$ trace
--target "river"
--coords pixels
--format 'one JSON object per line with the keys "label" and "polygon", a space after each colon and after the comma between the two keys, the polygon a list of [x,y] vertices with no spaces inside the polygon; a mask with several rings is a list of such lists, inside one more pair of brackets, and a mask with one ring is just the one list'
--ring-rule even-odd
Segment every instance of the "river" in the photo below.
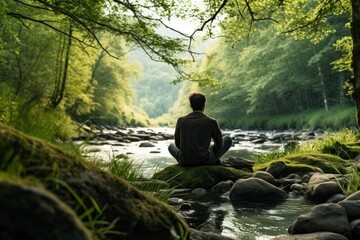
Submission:
{"label": "river", "polygon": [[[250,240],[265,240],[274,238],[276,236],[286,235],[288,228],[298,215],[308,212],[314,205],[307,202],[302,198],[290,196],[288,200],[278,205],[270,206],[250,205],[246,206],[242,205],[238,206],[234,205],[229,201],[225,199],[214,199],[209,195],[205,197],[187,196],[182,199],[182,203],[188,203],[195,207],[183,211],[177,210],[186,217],[187,221],[191,227],[198,228],[207,224],[212,226],[217,232],[235,239]],[[177,163],[168,152],[167,147],[173,140],[169,139],[161,141],[153,142],[154,147],[139,147],[141,142],[134,142],[122,144],[116,144],[90,145],[86,148],[94,150],[93,156],[107,160],[112,155],[126,154],[136,163],[140,164],[144,171],[144,175],[150,177],[154,172]],[[267,141],[260,143],[254,143],[250,141],[237,141],[221,159],[227,159],[229,156],[251,158],[254,154],[266,153],[272,150],[281,149],[284,144]],[[136,128],[130,130],[137,131],[141,130],[145,131],[162,132],[168,134],[174,134],[174,128],[150,128],[142,129]],[[260,134],[256,131],[252,132],[242,132],[238,130],[236,132],[232,131],[224,131],[224,133],[234,136],[234,134]],[[261,132],[261,134],[275,134],[272,132]],[[174,205],[175,209],[179,206]]]}

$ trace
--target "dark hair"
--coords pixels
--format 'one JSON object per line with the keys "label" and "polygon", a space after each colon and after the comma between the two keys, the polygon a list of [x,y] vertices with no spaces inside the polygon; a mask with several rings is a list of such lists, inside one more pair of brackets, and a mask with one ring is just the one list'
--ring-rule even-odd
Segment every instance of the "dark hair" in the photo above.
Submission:
{"label": "dark hair", "polygon": [[190,104],[192,109],[195,111],[203,110],[204,106],[205,106],[206,98],[204,94],[199,92],[194,92],[196,93],[192,93],[189,97]]}

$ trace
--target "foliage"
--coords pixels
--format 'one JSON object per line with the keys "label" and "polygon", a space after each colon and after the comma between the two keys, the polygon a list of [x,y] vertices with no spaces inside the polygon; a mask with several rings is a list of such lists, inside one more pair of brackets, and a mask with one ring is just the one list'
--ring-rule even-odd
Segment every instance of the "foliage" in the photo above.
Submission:
{"label": "foliage", "polygon": [[[109,156],[109,160],[103,160],[98,157],[90,158],[89,161],[90,161],[100,168],[117,176],[120,177],[128,182],[145,193],[151,195],[166,203],[173,193],[173,189],[165,182],[149,179],[144,176],[144,172],[145,170],[141,163],[136,163],[125,155],[115,155],[113,151]],[[83,148],[83,155],[85,150]]]}
{"label": "foliage", "polygon": [[[207,112],[228,127],[234,127],[249,128],[244,123],[238,124],[249,119],[258,117],[262,121],[266,128],[279,127],[276,123],[277,116],[288,116],[306,112],[323,110],[328,111],[337,105],[342,104],[351,106],[348,99],[345,99],[345,92],[342,85],[349,74],[334,72],[329,64],[340,57],[336,51],[333,45],[341,36],[329,36],[314,46],[309,40],[296,40],[292,37],[278,34],[264,23],[253,33],[253,38],[240,41],[234,44],[221,40],[211,50],[205,63],[206,70],[216,77],[223,87],[219,89],[212,89],[202,88],[208,96]],[[302,128],[315,124],[300,118],[296,120],[300,124],[293,127],[290,121],[284,123],[290,124],[285,128]],[[341,22],[345,23],[342,17],[338,17],[339,22],[334,27],[341,29]],[[255,128],[263,128],[263,126],[252,124]],[[325,124],[332,124],[330,120]]]}
{"label": "foliage", "polygon": [[[90,120],[97,124],[148,125],[147,116],[137,108],[132,107],[134,96],[130,81],[137,76],[138,68],[133,64],[129,63],[126,47],[123,40],[102,32],[97,32],[97,36],[107,48],[118,55],[117,59],[109,56],[104,49],[95,49],[86,47],[86,43],[70,42],[71,37],[78,39],[85,37],[80,31],[74,31],[70,36],[53,31],[46,25],[34,21],[16,22],[10,17],[22,17],[26,16],[34,20],[38,15],[39,8],[27,9],[35,1],[27,1],[29,5],[19,3],[11,0],[5,7],[6,16],[1,15],[6,21],[7,25],[0,33],[0,41],[4,43],[4,49],[0,51],[2,63],[0,69],[0,122],[9,124],[25,132],[53,142],[59,138],[67,139],[74,134],[74,120],[82,122]],[[69,24],[57,14],[53,15],[50,10],[41,17],[52,19],[51,26],[57,29],[63,33],[69,31]],[[65,49],[68,49],[69,54],[66,58]],[[14,12],[20,15],[13,16]],[[75,10],[82,11],[80,7]],[[95,5],[90,8],[95,10]]]}
{"label": "foliage", "polygon": [[[269,161],[276,160],[281,158],[298,154],[306,154],[310,153],[316,154],[329,153],[328,149],[333,147],[333,146],[338,144],[339,142],[344,143],[353,143],[358,141],[358,137],[357,133],[350,129],[345,128],[338,131],[333,131],[329,130],[323,135],[321,139],[312,140],[308,140],[300,144],[295,147],[290,149],[285,147],[284,150],[280,150],[272,151],[268,153],[264,154],[258,154],[252,158],[259,164],[266,163]],[[331,153],[336,155],[336,152]]]}
{"label": "foliage", "polygon": [[[337,179],[336,180],[344,195],[347,196],[348,196],[357,191],[358,191],[360,183],[360,173],[357,168],[354,164],[349,164],[351,165],[346,168],[346,173],[343,175],[346,183],[344,184],[341,180]],[[337,173],[342,174],[342,172],[335,166],[333,166]]]}

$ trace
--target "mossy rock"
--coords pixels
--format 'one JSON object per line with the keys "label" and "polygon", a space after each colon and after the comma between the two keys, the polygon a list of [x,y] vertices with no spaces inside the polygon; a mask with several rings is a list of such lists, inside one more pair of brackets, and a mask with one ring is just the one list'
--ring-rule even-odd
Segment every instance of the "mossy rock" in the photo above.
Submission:
{"label": "mossy rock", "polygon": [[235,181],[241,178],[247,178],[252,176],[252,174],[247,172],[229,167],[225,167],[220,165],[208,166],[185,167],[178,164],[167,167],[154,174],[153,178],[156,179],[165,181],[169,183],[174,187],[179,188],[195,188],[199,187],[203,188],[208,189],[220,182],[230,180]]}
{"label": "mossy rock", "polygon": [[[122,179],[98,168],[85,160],[80,156],[68,153],[55,146],[38,139],[30,137],[7,126],[0,125],[0,171],[5,171],[15,176],[37,178],[45,187],[73,209],[77,209],[78,215],[93,209],[91,218],[102,220],[114,224],[112,231],[117,234],[107,233],[106,239],[118,240],[129,239],[173,239],[176,234],[183,234],[189,231],[188,225],[166,204],[150,196],[146,195]],[[96,210],[103,209],[101,214]]]}
{"label": "mossy rock", "polygon": [[345,168],[348,163],[349,162],[337,156],[329,154],[309,153],[303,153],[297,154],[288,155],[279,159],[270,161],[265,163],[257,164],[254,165],[254,171],[265,171],[272,164],[277,162],[281,162],[285,163],[286,167],[281,171],[280,177],[285,177],[292,173],[296,173],[302,175],[309,172],[316,172],[320,169],[325,173],[339,173],[337,172],[346,173]]}
{"label": "mossy rock", "polygon": [[1,227],[0,239],[32,239],[55,240],[71,239],[74,240],[92,240],[96,239],[80,220],[76,213],[53,194],[37,183],[33,184],[33,182],[23,180],[0,172],[0,229]]}
{"label": "mossy rock", "polygon": [[332,145],[324,147],[322,150],[325,153],[336,155],[344,159],[353,159],[360,155],[360,142],[348,143],[344,144],[337,141],[335,141]]}

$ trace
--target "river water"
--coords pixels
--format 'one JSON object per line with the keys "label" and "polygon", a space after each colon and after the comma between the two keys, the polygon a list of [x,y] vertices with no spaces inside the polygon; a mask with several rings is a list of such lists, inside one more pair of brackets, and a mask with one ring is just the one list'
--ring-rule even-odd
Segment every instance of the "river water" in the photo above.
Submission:
{"label": "river water", "polygon": [[[200,206],[181,212],[186,218],[191,227],[198,228],[205,223],[216,227],[217,232],[235,239],[248,240],[267,240],[279,236],[286,235],[288,228],[295,219],[301,214],[307,213],[314,205],[307,202],[302,198],[290,196],[288,200],[280,204],[271,206],[251,205],[235,205],[227,200],[214,199],[210,196],[202,197],[188,196],[183,199],[183,203],[197,203],[193,206]],[[139,147],[141,142],[137,142],[127,143],[120,147],[118,144],[92,145],[86,147],[95,150],[93,156],[106,160],[111,156],[125,154],[136,163],[141,164],[145,176],[151,177],[153,173],[166,167],[177,163],[168,152],[167,147],[174,140],[165,140],[163,141],[153,142],[154,147]],[[235,144],[230,149],[221,159],[226,159],[231,156],[236,157],[243,157],[251,159],[254,154],[266,153],[272,150],[280,149],[284,146],[280,143],[266,142],[259,144],[255,144],[250,141],[242,141]],[[174,134],[174,128],[154,128],[150,131]],[[233,132],[229,131],[225,134],[233,134]]]}

